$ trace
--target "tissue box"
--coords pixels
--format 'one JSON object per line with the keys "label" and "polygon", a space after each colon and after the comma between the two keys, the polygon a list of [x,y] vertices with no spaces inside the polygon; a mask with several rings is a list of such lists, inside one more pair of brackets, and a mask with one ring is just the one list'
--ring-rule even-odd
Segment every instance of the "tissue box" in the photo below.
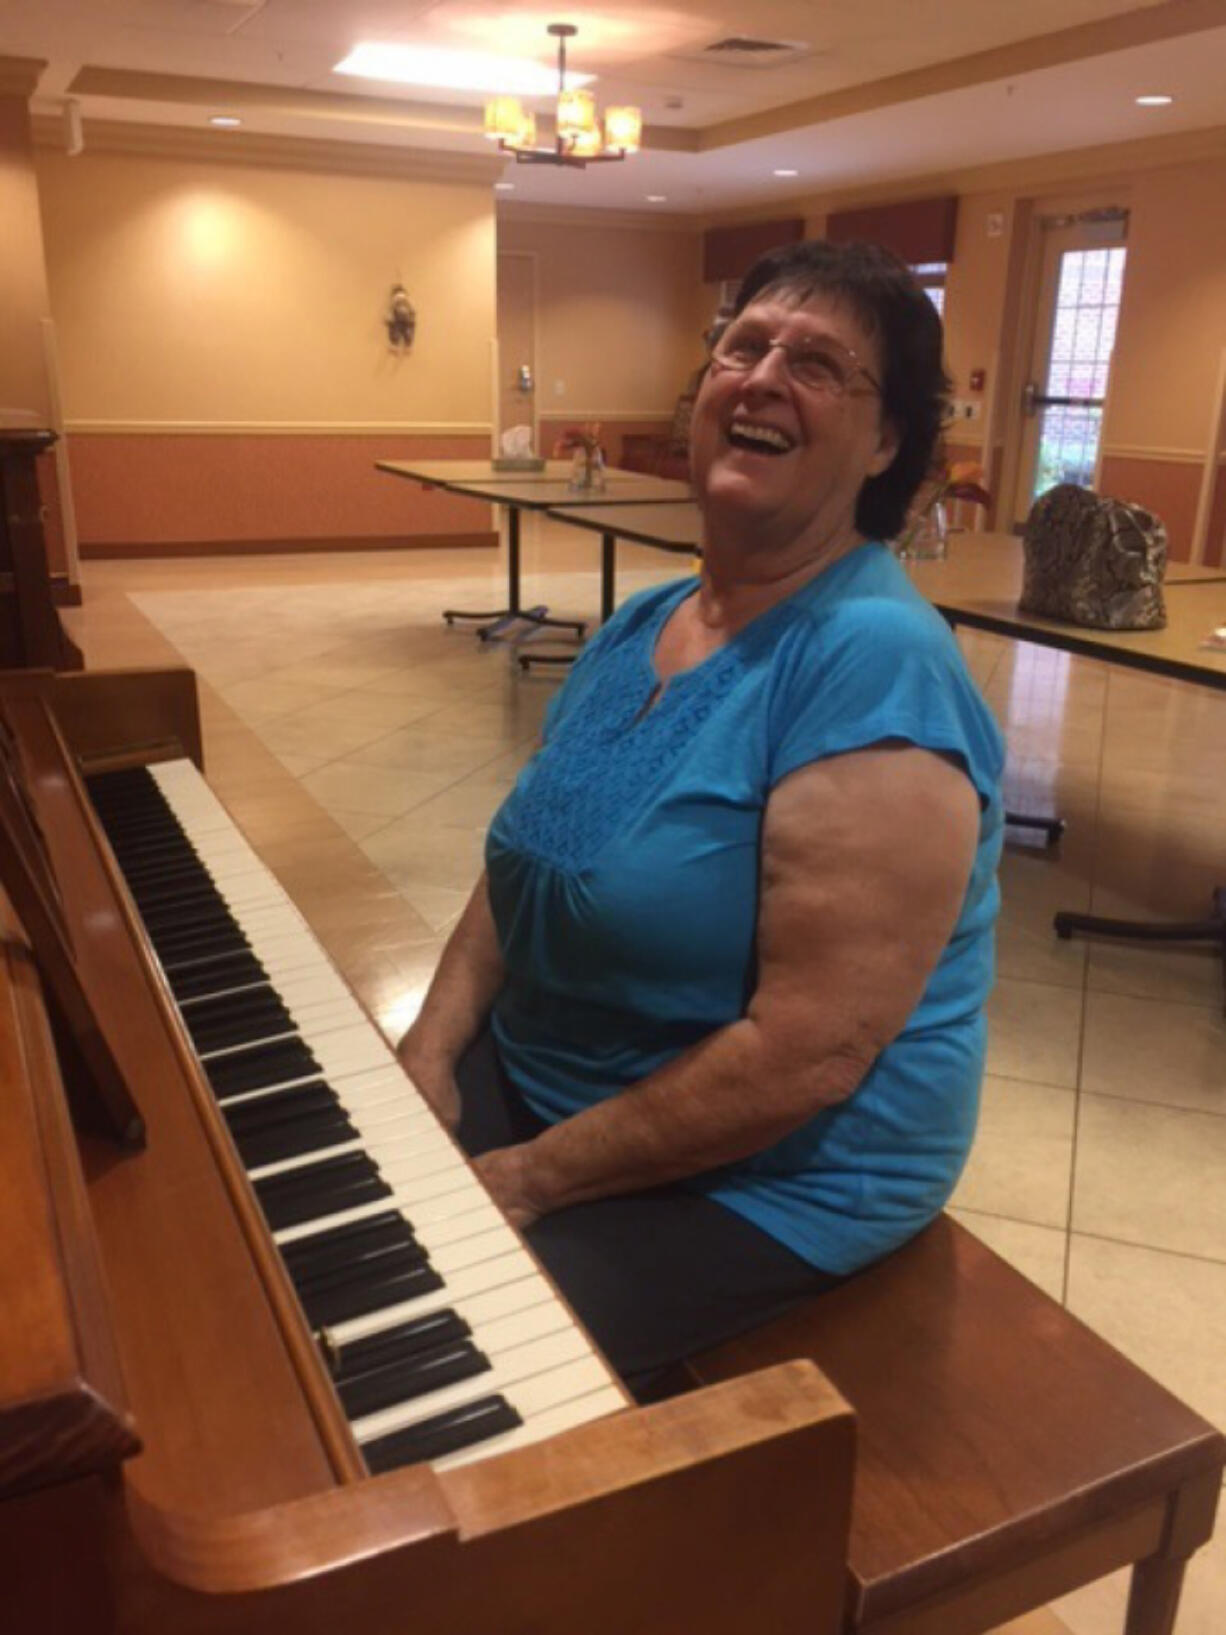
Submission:
{"label": "tissue box", "polygon": [[545,470],[546,461],[541,457],[529,455],[511,456],[494,456],[492,463],[494,472],[537,472]]}

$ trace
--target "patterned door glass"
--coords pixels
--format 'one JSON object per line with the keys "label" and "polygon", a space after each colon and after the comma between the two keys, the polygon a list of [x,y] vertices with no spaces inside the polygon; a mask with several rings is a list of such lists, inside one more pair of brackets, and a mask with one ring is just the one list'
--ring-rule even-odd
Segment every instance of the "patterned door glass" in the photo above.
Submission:
{"label": "patterned door glass", "polygon": [[1045,403],[1042,408],[1032,500],[1060,481],[1092,486],[1096,466],[1104,400],[1117,324],[1126,251],[1122,246],[1104,249],[1065,251],[1061,261],[1045,397],[1090,400],[1073,404]]}

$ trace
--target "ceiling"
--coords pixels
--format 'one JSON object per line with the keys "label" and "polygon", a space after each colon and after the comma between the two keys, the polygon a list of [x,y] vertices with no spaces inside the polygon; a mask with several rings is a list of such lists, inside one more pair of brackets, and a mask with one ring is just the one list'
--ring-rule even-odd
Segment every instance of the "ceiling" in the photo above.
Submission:
{"label": "ceiling", "polygon": [[[500,174],[508,201],[643,210],[655,194],[661,212],[712,213],[1065,150],[1223,126],[1226,121],[1226,0],[1171,0],[1143,6],[1123,0],[756,0],[750,26],[738,8],[706,0],[535,9],[529,0],[11,0],[0,0],[0,55],[45,61],[32,104],[36,113],[58,116],[69,97],[79,102],[87,141],[126,124],[202,136],[220,149],[288,138],[424,151],[439,161],[490,163],[491,153],[480,133],[481,97],[357,81],[332,70],[358,39],[453,46],[554,60],[545,25],[563,19],[579,26],[570,54],[573,67],[595,74],[598,103],[635,102],[644,109],[645,151],[626,162],[580,172],[506,164]],[[780,51],[708,51],[713,44],[746,36],[784,46]],[[1170,107],[1143,110],[1134,97],[1157,90],[1175,97]],[[210,130],[210,114],[240,115],[238,132]]]}

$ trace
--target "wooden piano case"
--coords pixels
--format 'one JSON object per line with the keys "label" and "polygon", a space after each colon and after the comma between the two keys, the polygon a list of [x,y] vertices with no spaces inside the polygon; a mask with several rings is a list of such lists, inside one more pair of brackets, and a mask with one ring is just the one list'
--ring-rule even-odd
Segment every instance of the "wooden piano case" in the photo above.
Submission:
{"label": "wooden piano case", "polygon": [[420,1626],[437,1635],[671,1635],[768,1629],[834,1635],[842,1616],[854,1432],[848,1407],[811,1363],[790,1363],[646,1409],[632,1408],[540,1443],[439,1473],[424,1465],[368,1476],[73,767],[75,755],[106,766],[200,748],[186,672],[44,678],[41,696],[0,683],[0,705],[16,734],[83,988],[107,1014],[99,1018],[144,1124],[143,1147],[73,1126],[35,965],[11,916],[0,957],[0,1619],[6,1634],[227,1635],[242,1632],[387,1635]]}

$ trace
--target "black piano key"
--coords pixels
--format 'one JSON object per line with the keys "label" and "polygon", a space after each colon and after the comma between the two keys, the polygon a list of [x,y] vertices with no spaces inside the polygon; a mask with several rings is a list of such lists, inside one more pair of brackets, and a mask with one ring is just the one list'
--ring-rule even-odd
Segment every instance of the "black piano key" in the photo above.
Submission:
{"label": "black piano key", "polygon": [[269,985],[262,988],[253,988],[196,1006],[183,1017],[197,1051],[202,1054],[246,1044],[252,1044],[295,1029],[293,1020],[284,1003]]}
{"label": "black piano key", "polygon": [[390,1196],[391,1189],[370,1159],[362,1152],[338,1156],[253,1182],[254,1190],[271,1228],[276,1231]]}
{"label": "black piano key", "polygon": [[299,1291],[299,1298],[312,1328],[322,1328],[436,1292],[444,1287],[442,1278],[426,1260],[398,1267],[390,1266],[378,1274],[372,1272],[357,1280],[332,1286]]}
{"label": "black piano key", "polygon": [[162,964],[168,965],[249,946],[246,938],[237,926],[219,927],[204,932],[189,928],[181,932],[168,932],[158,938],[155,945]]}
{"label": "black piano key", "polygon": [[372,1474],[378,1474],[409,1464],[434,1460],[518,1427],[523,1423],[520,1416],[502,1395],[493,1395],[414,1423],[362,1446],[363,1457]]}
{"label": "black piano key", "polygon": [[299,1271],[294,1278],[296,1288],[303,1293],[313,1293],[340,1288],[366,1280],[375,1280],[397,1270],[405,1270],[428,1263],[427,1253],[419,1242],[407,1243],[386,1243],[365,1253],[349,1262],[323,1266],[316,1264]]}
{"label": "black piano key", "polygon": [[289,1124],[234,1137],[236,1147],[246,1169],[252,1170],[359,1140],[359,1132],[342,1109],[335,1109],[325,1113],[309,1114]]}
{"label": "black piano key", "polygon": [[335,1380],[339,1380],[379,1364],[389,1358],[406,1358],[417,1353],[432,1351],[443,1345],[471,1338],[471,1329],[466,1320],[451,1308],[443,1308],[346,1343],[330,1352],[329,1365]]}
{"label": "black piano key", "polygon": [[298,1036],[290,1036],[285,1039],[257,1045],[213,1058],[203,1064],[208,1078],[219,1101],[231,1095],[320,1076],[319,1062]]}
{"label": "black piano key", "polygon": [[417,1239],[407,1221],[397,1211],[390,1210],[320,1232],[305,1235],[282,1247],[282,1257],[292,1277],[305,1279],[336,1266],[346,1266],[356,1259],[389,1245],[417,1246]]}
{"label": "black piano key", "polygon": [[167,982],[180,1007],[186,1007],[203,998],[245,985],[254,981],[267,981],[267,972],[249,948],[242,948],[207,959],[184,963],[176,967],[173,973],[167,968]]}
{"label": "black piano key", "polygon": [[241,932],[237,927],[229,937],[216,939],[217,945],[211,948],[189,949],[173,954],[164,951],[159,954],[159,958],[167,974],[213,962],[229,957],[244,955],[254,958],[249,944]]}
{"label": "black piano key", "polygon": [[353,1420],[489,1371],[491,1366],[486,1355],[469,1341],[460,1341],[398,1362],[390,1360],[335,1383],[347,1417]]}
{"label": "black piano key", "polygon": [[304,1085],[230,1102],[222,1111],[233,1134],[248,1135],[291,1121],[298,1117],[331,1110],[344,1111],[335,1091],[321,1079]]}

